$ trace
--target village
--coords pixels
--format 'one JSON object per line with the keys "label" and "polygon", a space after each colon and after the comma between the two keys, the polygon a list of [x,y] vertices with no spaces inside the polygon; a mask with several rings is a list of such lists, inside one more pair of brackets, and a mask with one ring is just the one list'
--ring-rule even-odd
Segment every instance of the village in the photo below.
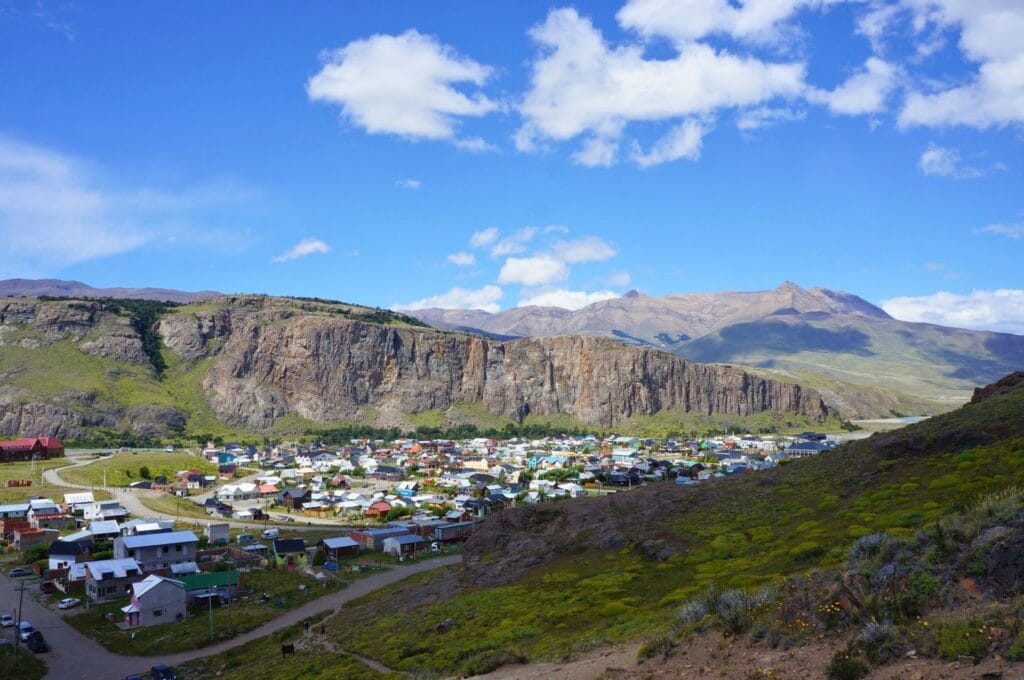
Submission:
{"label": "village", "polygon": [[[342,446],[290,443],[261,447],[230,443],[186,453],[195,466],[118,486],[77,487],[53,498],[33,493],[31,482],[4,478],[7,490],[23,488],[24,501],[0,505],[0,526],[7,576],[36,584],[32,592],[48,606],[67,614],[67,622],[117,653],[168,651],[166,646],[145,647],[155,636],[143,632],[171,624],[188,626],[192,645],[200,646],[256,626],[374,571],[441,555],[457,555],[461,545],[487,516],[514,506],[625,492],[645,484],[699,484],[719,477],[755,473],[838,446],[840,437],[815,433],[794,436],[737,435],[696,439],[648,439],[624,436],[561,436],[530,440],[353,440]],[[137,463],[139,451],[66,453],[54,437],[0,442],[0,466],[73,463],[52,473],[99,464],[125,470]],[[18,643],[39,654],[50,649],[46,637],[7,600],[1,600],[0,621]],[[168,448],[146,453],[147,460],[186,455]]]}

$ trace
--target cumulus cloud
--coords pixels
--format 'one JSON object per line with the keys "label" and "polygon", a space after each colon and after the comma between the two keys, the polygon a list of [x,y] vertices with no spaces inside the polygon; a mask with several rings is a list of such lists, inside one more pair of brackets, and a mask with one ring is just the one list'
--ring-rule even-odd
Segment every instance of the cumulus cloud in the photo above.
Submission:
{"label": "cumulus cloud", "polygon": [[487,246],[496,241],[499,235],[499,231],[497,227],[490,227],[477,231],[472,234],[470,238],[470,245],[474,248],[481,248]]}
{"label": "cumulus cloud", "polygon": [[[537,149],[545,141],[564,141],[580,137],[585,141],[573,158],[582,165],[609,165],[615,162],[626,125],[635,122],[671,122],[675,127],[650,154],[633,155],[636,161],[691,157],[699,149],[697,129],[691,119],[707,116],[724,107],[752,107],[778,97],[797,97],[803,92],[805,67],[802,63],[769,63],[753,57],[741,57],[700,43],[677,44],[675,57],[667,59],[645,58],[643,44],[609,45],[589,19],[582,17],[573,9],[555,9],[529,33],[542,52],[533,64],[530,86],[519,107],[525,121],[515,137],[519,150]],[[631,19],[625,26],[639,28],[638,20]]]}
{"label": "cumulus cloud", "polygon": [[525,252],[529,244],[537,235],[539,230],[535,227],[524,227],[494,244],[490,252],[492,256],[498,257]]}
{"label": "cumulus cloud", "polygon": [[1024,223],[1018,224],[992,224],[973,230],[975,233],[1000,235],[1015,240],[1024,238]]}
{"label": "cumulus cloud", "polygon": [[999,289],[995,290],[976,290],[964,295],[945,292],[939,292],[929,296],[911,297],[898,297],[883,301],[881,306],[890,315],[900,320],[929,323],[980,330],[987,330],[1020,334],[1024,334],[1024,289]]}
{"label": "cumulus cloud", "polygon": [[560,259],[568,263],[579,263],[609,260],[616,255],[617,251],[600,237],[590,236],[577,239],[556,241],[552,247],[553,253]]}
{"label": "cumulus cloud", "polygon": [[618,297],[617,293],[608,290],[591,292],[560,289],[552,289],[538,292],[523,298],[518,303],[518,307],[532,306],[553,307],[558,307],[571,310],[576,310],[594,303]]}
{"label": "cumulus cloud", "polygon": [[[371,134],[392,134],[414,139],[448,140],[470,150],[483,150],[486,142],[478,138],[459,138],[458,133],[460,118],[483,116],[498,109],[499,105],[479,91],[493,73],[490,68],[460,55],[433,37],[409,30],[399,35],[379,34],[351,42],[342,48],[324,52],[322,69],[309,79],[306,90],[310,99],[340,105],[343,119]],[[468,94],[456,86],[467,83],[474,87]]]}
{"label": "cumulus cloud", "polygon": [[411,190],[415,190],[419,189],[423,186],[423,182],[420,180],[412,178],[407,178],[396,181],[396,186],[402,188]]}
{"label": "cumulus cloud", "polygon": [[1010,0],[903,0],[914,13],[914,27],[920,32],[930,26],[942,31],[960,27],[959,49],[968,60],[978,64],[977,72],[965,83],[932,91],[914,91],[906,98],[898,120],[900,127],[962,125],[981,129],[1024,122],[1024,25],[1024,4]]}
{"label": "cumulus cloud", "polygon": [[832,113],[844,115],[860,115],[882,111],[885,107],[885,101],[896,85],[897,69],[891,64],[877,57],[870,57],[859,71],[833,90],[829,91],[810,89],[807,94],[807,100],[827,106]]}
{"label": "cumulus cloud", "polygon": [[946,148],[930,143],[919,158],[919,167],[923,174],[933,176],[951,177],[957,179],[968,179],[981,177],[984,173],[980,169],[962,165],[959,152],[956,148]]}
{"label": "cumulus cloud", "polygon": [[487,285],[479,289],[468,289],[457,287],[451,289],[445,293],[415,301],[404,305],[396,305],[392,308],[399,310],[414,310],[430,308],[463,309],[477,309],[496,314],[500,309],[499,302],[503,296],[503,291],[501,287],[494,285]]}
{"label": "cumulus cloud", "polygon": [[499,273],[498,282],[504,284],[520,284],[526,286],[542,286],[566,279],[569,274],[569,270],[564,261],[550,255],[539,255],[534,257],[519,258],[511,257],[506,260]]}
{"label": "cumulus cloud", "polygon": [[447,261],[458,266],[471,266],[475,264],[476,260],[475,256],[471,253],[461,251],[459,252],[453,253],[447,256]]}
{"label": "cumulus cloud", "polygon": [[630,0],[616,15],[622,27],[634,29],[646,37],[665,37],[680,43],[691,41],[715,34],[725,34],[740,40],[756,42],[776,42],[790,33],[783,24],[801,8],[827,5],[836,0],[746,0],[738,4],[727,0]]}
{"label": "cumulus cloud", "polygon": [[736,126],[743,131],[749,131],[767,127],[781,123],[803,120],[806,116],[806,112],[783,107],[759,107],[740,112],[737,117]]}
{"label": "cumulus cloud", "polygon": [[294,260],[314,254],[325,254],[331,251],[330,246],[321,240],[316,238],[304,238],[291,248],[283,253],[273,258],[273,262],[284,262]]}
{"label": "cumulus cloud", "polygon": [[68,265],[129,252],[148,244],[201,244],[207,248],[236,250],[246,239],[237,229],[217,225],[207,221],[205,212],[252,197],[249,193],[229,183],[217,182],[176,191],[166,191],[143,187],[111,187],[108,182],[100,183],[90,164],[60,152],[0,136],[0,248],[9,255],[0,269],[2,276],[36,276],[51,275]]}
{"label": "cumulus cloud", "polygon": [[703,139],[706,129],[699,121],[690,120],[677,125],[655,143],[654,147],[648,152],[644,154],[638,142],[633,142],[631,158],[638,166],[644,168],[684,158],[695,161],[699,158]]}

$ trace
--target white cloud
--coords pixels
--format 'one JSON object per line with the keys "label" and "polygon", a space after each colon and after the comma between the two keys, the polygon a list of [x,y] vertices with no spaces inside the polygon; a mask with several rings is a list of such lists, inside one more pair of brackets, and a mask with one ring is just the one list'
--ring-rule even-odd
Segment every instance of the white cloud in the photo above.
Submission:
{"label": "white cloud", "polygon": [[[805,90],[803,63],[770,63],[717,50],[708,45],[692,43],[678,44],[674,58],[664,59],[645,58],[643,44],[608,45],[589,19],[580,16],[574,9],[552,9],[544,22],[531,29],[530,34],[541,49],[541,56],[534,62],[529,89],[519,107],[525,121],[516,136],[518,149],[525,150],[539,147],[543,140],[563,141],[583,136],[585,143],[574,159],[583,165],[608,165],[614,162],[625,125],[634,122],[670,122],[678,126],[684,119],[709,115],[721,108],[755,106],[776,98],[797,98]],[[692,157],[695,152],[693,123],[687,126],[670,131],[651,158]],[[640,25],[634,21],[626,25],[636,28]]]}
{"label": "white cloud", "polygon": [[960,28],[959,48],[967,59],[979,65],[976,74],[965,83],[928,92],[914,91],[907,97],[898,119],[900,127],[923,126],[938,127],[956,125],[984,128],[1024,122],[1024,39],[1024,4],[1013,0],[903,0],[913,10],[915,28],[920,32],[931,26],[941,30]]}
{"label": "white cloud", "polygon": [[944,263],[934,262],[927,262],[922,265],[923,270],[934,272],[944,270],[946,266]]}
{"label": "white cloud", "polygon": [[539,255],[534,257],[520,258],[511,257],[506,260],[499,273],[498,282],[504,284],[521,284],[525,286],[542,286],[566,279],[570,273],[564,261],[548,255]]}
{"label": "white cloud", "polygon": [[496,241],[499,235],[499,231],[497,227],[490,227],[474,232],[470,238],[470,245],[474,248],[482,248]]}
{"label": "white cloud", "polygon": [[1024,223],[1018,224],[992,224],[973,230],[975,233],[1001,235],[1014,240],[1024,238]]}
{"label": "white cloud", "polygon": [[499,241],[492,247],[490,252],[493,257],[500,257],[523,252],[527,249],[528,244],[534,239],[538,232],[537,227],[525,227],[518,230],[511,235]]}
{"label": "white cloud", "polygon": [[867,38],[871,45],[874,53],[881,54],[884,50],[884,40],[890,32],[892,25],[902,10],[898,4],[886,4],[878,0],[874,0],[870,6],[869,10],[858,19],[855,32]]}
{"label": "white cloud", "polygon": [[419,189],[423,186],[423,182],[420,180],[412,178],[407,178],[405,179],[399,180],[395,183],[398,187],[411,190],[415,190]]}
{"label": "white cloud", "polygon": [[471,266],[475,264],[476,260],[475,256],[471,253],[459,251],[459,252],[453,253],[447,256],[447,261],[458,266]]}
{"label": "white cloud", "polygon": [[613,247],[599,237],[589,236],[577,239],[558,241],[552,245],[553,253],[560,259],[567,263],[582,263],[609,260],[618,253]]}
{"label": "white cloud", "polygon": [[896,85],[897,69],[891,64],[874,56],[867,59],[862,69],[832,91],[825,91],[811,88],[807,94],[807,100],[826,105],[832,113],[844,115],[858,115],[882,111],[885,107],[885,101]]}
{"label": "white cloud", "polygon": [[331,248],[327,243],[315,238],[304,238],[293,247],[281,254],[273,258],[273,262],[284,262],[294,260],[314,254],[325,254],[330,252]]}
{"label": "white cloud", "polygon": [[919,167],[924,175],[949,177],[959,179],[977,178],[983,176],[984,172],[977,168],[961,165],[960,152],[954,148],[946,148],[930,143],[919,158]]}
{"label": "white cloud", "polygon": [[468,94],[456,88],[457,84],[468,83],[479,88],[485,84],[492,72],[490,68],[460,55],[433,37],[409,30],[397,36],[378,34],[323,53],[323,68],[307,82],[307,94],[311,100],[339,104],[344,119],[372,134],[393,134],[415,139],[447,140],[472,150],[481,150],[485,142],[477,138],[459,139],[458,132],[459,118],[483,116],[498,109],[499,105],[478,91]]}
{"label": "white cloud", "polygon": [[684,158],[695,161],[699,158],[703,139],[706,129],[699,121],[689,120],[676,126],[655,143],[654,147],[648,153],[644,153],[637,142],[633,142],[631,158],[638,166],[644,168]]}
{"label": "white cloud", "polygon": [[234,251],[245,242],[245,232],[206,222],[204,211],[252,197],[248,192],[227,182],[215,182],[171,192],[142,187],[110,187],[109,182],[99,183],[92,165],[56,151],[0,136],[0,249],[9,255],[0,269],[0,276],[51,276],[68,265],[129,252],[148,244],[195,244]]}
{"label": "white cloud", "polygon": [[742,131],[748,131],[762,128],[781,123],[803,120],[806,116],[805,112],[782,107],[759,107],[754,109],[747,110],[740,113],[737,118],[737,127]]}
{"label": "white cloud", "polygon": [[576,310],[594,303],[619,297],[617,293],[609,290],[590,292],[561,289],[553,289],[538,292],[520,300],[517,307],[531,306],[558,307],[571,310]]}
{"label": "white cloud", "polygon": [[607,283],[612,286],[625,286],[632,282],[631,275],[627,272],[616,272],[609,276]]}
{"label": "white cloud", "polygon": [[755,42],[775,42],[791,32],[783,23],[801,9],[830,4],[830,0],[746,0],[738,5],[730,0],[630,0],[617,14],[618,22],[625,28],[634,29],[646,37],[665,37],[682,44],[715,34],[726,34],[738,39]]}
{"label": "white cloud", "polygon": [[883,301],[881,305],[884,310],[897,319],[965,328],[1024,334],[1024,289],[999,289],[995,290],[975,290],[965,295],[942,292],[920,297],[898,297]]}
{"label": "white cloud", "polygon": [[415,310],[429,308],[464,309],[477,309],[496,314],[500,309],[499,302],[503,296],[503,291],[501,287],[494,285],[487,285],[479,289],[468,289],[456,287],[445,293],[415,301],[409,304],[392,306],[397,310]]}

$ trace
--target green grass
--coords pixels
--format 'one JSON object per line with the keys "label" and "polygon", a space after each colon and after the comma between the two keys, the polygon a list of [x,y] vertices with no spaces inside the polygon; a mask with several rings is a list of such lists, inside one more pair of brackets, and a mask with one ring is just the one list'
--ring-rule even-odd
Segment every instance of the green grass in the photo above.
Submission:
{"label": "green grass", "polygon": [[222,521],[220,517],[210,515],[202,508],[187,498],[180,498],[168,493],[136,493],[136,498],[146,507],[157,512],[187,518],[203,519],[209,521]]}
{"label": "green grass", "polygon": [[[23,502],[36,495],[46,496],[59,503],[63,500],[63,494],[69,493],[76,490],[49,484],[42,480],[42,472],[46,469],[63,467],[72,462],[65,458],[59,458],[35,462],[35,474],[33,475],[31,462],[0,463],[0,504]],[[5,488],[4,483],[8,480],[31,480],[33,485],[26,487]],[[97,500],[109,498],[109,494],[99,491],[93,494]]]}
{"label": "green grass", "polygon": [[[562,659],[589,647],[657,634],[673,622],[675,609],[695,594],[710,587],[753,587],[814,569],[838,567],[855,537],[880,530],[906,537],[952,508],[963,506],[990,492],[1024,482],[1024,389],[888,434],[755,475],[744,475],[689,489],[654,487],[646,498],[661,497],[666,514],[651,527],[635,526],[638,537],[654,536],[677,548],[675,556],[660,562],[646,558],[631,544],[618,551],[597,552],[587,548],[586,534],[561,536],[564,554],[509,584],[485,589],[468,588],[449,600],[412,608],[400,604],[415,599],[410,593],[372,597],[332,623],[333,634],[344,647],[379,658],[392,668],[445,674],[480,672],[509,655],[531,659]],[[475,557],[496,563],[504,558],[499,551]],[[456,623],[442,634],[437,625],[448,618]],[[544,525],[531,523],[531,531],[544,531]],[[550,522],[558,526],[558,504]]]}
{"label": "green grass", "polygon": [[180,470],[194,469],[207,473],[216,473],[217,466],[198,457],[181,452],[167,453],[160,451],[146,451],[144,452],[122,452],[96,461],[88,465],[72,468],[62,472],[61,476],[66,482],[88,486],[102,486],[105,478],[106,486],[127,487],[132,483],[145,480],[140,474],[140,467],[148,467],[151,479],[160,476],[166,476],[169,481],[173,480],[175,474]]}
{"label": "green grass", "polygon": [[23,646],[19,649],[17,664],[14,663],[14,656],[13,645],[1,645],[0,650],[0,665],[4,670],[4,677],[21,680],[41,680],[47,675],[47,666],[43,657],[32,653]]}
{"label": "green grass", "polygon": [[770,433],[791,433],[807,431],[830,432],[842,431],[842,424],[838,419],[831,417],[822,422],[810,417],[772,411],[746,416],[737,416],[725,414],[713,414],[709,416],[686,412],[676,409],[668,409],[649,416],[635,416],[627,421],[618,429],[626,433],[641,436],[665,436],[671,433],[680,434],[694,433],[699,436],[708,431],[720,431]]}
{"label": "green grass", "polygon": [[[122,631],[103,617],[110,612],[119,622],[123,617],[120,609],[127,601],[99,605],[66,618],[69,623],[82,633],[94,639],[108,649],[120,654],[148,656],[174,653],[203,647],[258,627],[283,613],[345,586],[329,579],[324,586],[295,572],[272,570],[250,572],[242,575],[253,596],[213,610],[213,639],[210,634],[209,611],[201,607],[190,609],[187,620],[177,623]],[[260,602],[259,593],[267,593],[272,597],[268,603]],[[299,590],[299,585],[306,585],[305,591]]]}
{"label": "green grass", "polygon": [[[314,680],[333,680],[340,677],[349,680],[398,680],[402,675],[378,672],[351,657],[309,641],[304,635],[304,624],[297,624],[265,637],[257,639],[218,655],[199,659],[180,666],[176,669],[181,680],[205,680],[212,677],[217,677],[223,680],[265,680],[283,678],[299,678]],[[283,659],[280,650],[281,644],[297,643],[295,655]],[[311,617],[311,622],[315,631],[317,622],[323,616]]]}

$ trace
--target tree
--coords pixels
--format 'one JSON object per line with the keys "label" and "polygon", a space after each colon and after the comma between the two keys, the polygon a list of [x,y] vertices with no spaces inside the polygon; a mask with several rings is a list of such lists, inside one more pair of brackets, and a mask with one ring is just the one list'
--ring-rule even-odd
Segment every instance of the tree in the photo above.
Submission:
{"label": "tree", "polygon": [[139,476],[143,479],[151,479],[151,474],[148,466],[142,465],[139,470]]}
{"label": "tree", "polygon": [[322,566],[326,560],[326,551],[322,545],[317,548],[312,561],[313,566]]}

